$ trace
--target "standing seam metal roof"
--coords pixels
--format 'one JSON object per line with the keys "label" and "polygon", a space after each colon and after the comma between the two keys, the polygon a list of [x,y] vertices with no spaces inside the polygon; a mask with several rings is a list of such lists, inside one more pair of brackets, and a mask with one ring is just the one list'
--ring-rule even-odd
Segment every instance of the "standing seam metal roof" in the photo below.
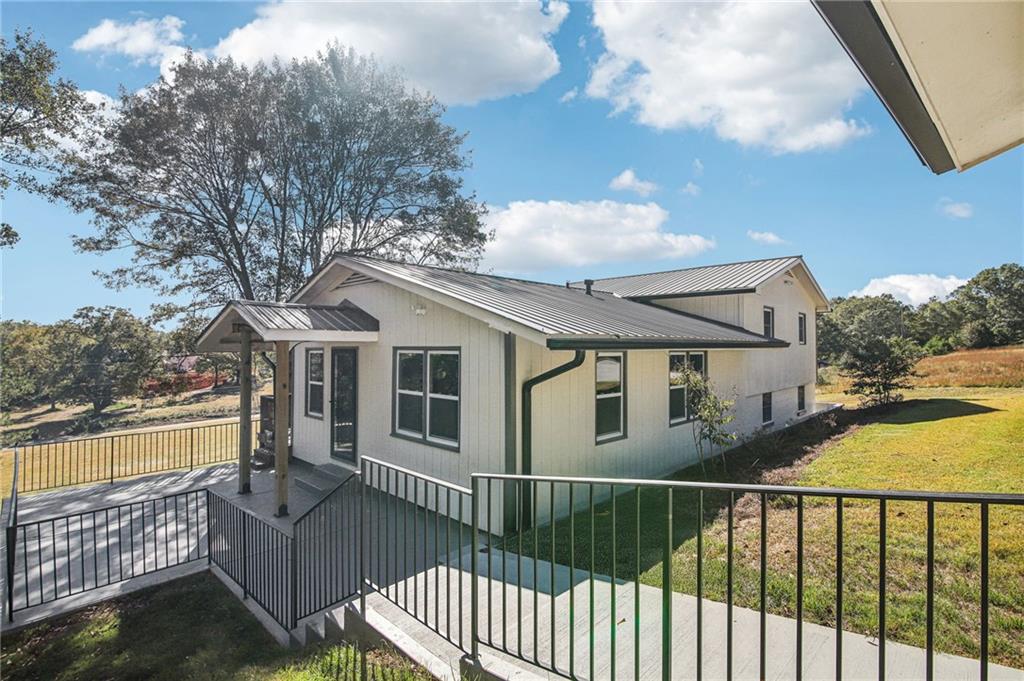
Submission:
{"label": "standing seam metal roof", "polygon": [[343,264],[347,261],[428,288],[523,325],[549,336],[636,338],[705,342],[712,344],[776,345],[780,342],[730,325],[637,302],[600,292],[590,295],[579,289],[545,283],[393,262],[364,257],[346,256],[337,259]]}
{"label": "standing seam metal roof", "polygon": [[[696,267],[663,272],[599,279],[594,281],[594,288],[628,298],[639,298],[747,291],[753,289],[779,272],[784,271],[803,261],[798,255],[787,257]],[[583,282],[574,282],[572,286],[582,288]]]}
{"label": "standing seam metal roof", "polygon": [[238,300],[233,302],[242,316],[248,318],[261,330],[326,330],[349,331],[379,331],[379,321],[346,299],[337,306],[313,305]]}

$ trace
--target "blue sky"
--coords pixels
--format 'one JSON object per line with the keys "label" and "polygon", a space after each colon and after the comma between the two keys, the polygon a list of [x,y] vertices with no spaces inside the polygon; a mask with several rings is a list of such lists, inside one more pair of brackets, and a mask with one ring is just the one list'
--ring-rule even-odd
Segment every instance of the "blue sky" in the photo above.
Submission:
{"label": "blue sky", "polygon": [[[808,4],[712,5],[524,5],[373,5],[205,3],[4,3],[3,34],[30,27],[58,52],[62,73],[84,89],[115,97],[120,87],[135,90],[151,82],[185,47],[249,61],[274,55],[302,56],[333,37],[405,70],[413,84],[434,91],[448,106],[446,121],[467,133],[473,164],[465,184],[490,206],[488,225],[498,233],[483,262],[485,268],[537,279],[560,281],[801,253],[829,295],[890,290],[914,301],[945,290],[985,267],[1024,259],[1024,151],[1016,149],[964,173],[935,176],[925,168]],[[158,299],[148,290],[108,291],[91,272],[117,266],[129,253],[99,257],[74,253],[69,235],[89,233],[88,217],[13,190],[5,198],[2,217],[20,230],[23,241],[3,254],[3,317],[51,322],[85,305],[115,304],[143,313]]]}

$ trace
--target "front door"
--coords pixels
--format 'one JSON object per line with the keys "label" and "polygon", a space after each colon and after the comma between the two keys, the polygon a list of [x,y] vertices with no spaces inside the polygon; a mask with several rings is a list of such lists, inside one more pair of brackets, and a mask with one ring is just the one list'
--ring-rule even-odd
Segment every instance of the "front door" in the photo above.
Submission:
{"label": "front door", "polygon": [[331,417],[332,421],[331,438],[331,455],[355,464],[357,427],[357,348],[333,348],[331,359],[332,374],[331,389]]}

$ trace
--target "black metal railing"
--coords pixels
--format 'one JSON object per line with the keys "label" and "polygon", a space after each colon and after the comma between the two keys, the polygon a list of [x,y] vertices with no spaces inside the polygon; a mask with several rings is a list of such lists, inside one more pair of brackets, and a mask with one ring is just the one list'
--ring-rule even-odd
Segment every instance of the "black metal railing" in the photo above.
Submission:
{"label": "black metal railing", "polygon": [[206,557],[206,499],[204,491],[191,491],[154,499],[98,509],[15,525],[8,547],[9,617],[18,611],[201,559]]}
{"label": "black metal railing", "polygon": [[295,544],[288,534],[218,494],[207,489],[209,559],[242,588],[244,598],[251,598],[280,625],[289,631],[295,626],[294,605],[297,601],[292,567],[295,563]]}
{"label": "black metal railing", "polygon": [[4,524],[5,531],[6,609],[8,621],[13,621],[14,595],[14,569],[16,553],[18,514],[18,483],[20,463],[20,454],[16,448],[13,454],[11,492],[6,502]]}
{"label": "black metal railing", "polygon": [[[1024,507],[1024,495],[878,491],[621,479],[473,474],[473,497],[483,531],[492,526],[493,493],[512,494],[524,530],[498,538],[497,532],[481,532],[481,556],[487,556],[487,566],[481,571],[474,551],[473,574],[487,594],[472,597],[472,656],[477,657],[481,643],[571,678],[595,678],[595,669],[613,680],[617,673],[670,679],[682,675],[732,678],[740,663],[737,656],[757,655],[740,661],[765,679],[770,658],[774,667],[790,653],[769,647],[767,640],[770,508],[795,508],[795,632],[792,668],[783,674],[800,680],[805,675],[805,509],[832,515],[830,537],[834,537],[833,667],[828,674],[838,679],[843,677],[844,568],[861,556],[849,557],[844,536],[844,519],[853,504],[877,509],[877,630],[877,675],[886,676],[887,542],[888,505],[900,504],[902,515],[911,513],[904,505],[916,505],[924,514],[924,678],[935,676],[935,507],[956,506],[954,516],[963,517],[965,505],[977,511],[980,561],[976,598],[980,608],[978,664],[980,679],[988,679],[989,629],[990,510],[1000,506]],[[736,583],[736,506],[744,494],[757,503],[758,513],[746,516],[744,543],[757,535],[757,634],[736,647],[734,618],[738,588],[752,598],[751,584]],[[711,602],[707,595],[705,525],[709,518],[724,517],[726,530],[724,640],[706,641],[705,612]],[[681,573],[692,574],[695,600],[692,620],[674,621],[674,586]],[[709,672],[704,665],[709,648],[725,647],[724,669]],[[686,538],[693,540],[692,563],[674,553]],[[660,581],[658,587],[640,586],[643,573]],[[690,515],[676,519],[681,501]]]}
{"label": "black metal railing", "polygon": [[424,625],[460,648],[469,649],[469,632],[464,625],[464,614],[469,606],[469,597],[465,589],[471,582],[466,549],[473,546],[471,530],[467,525],[472,507],[472,496],[469,489],[363,455],[361,459],[366,525],[373,530],[365,532],[363,545],[366,588],[373,589]]}
{"label": "black metal railing", "polygon": [[362,522],[362,483],[360,474],[356,472],[348,477],[295,521],[293,527],[296,569],[291,577],[295,582],[295,612],[291,614],[292,629],[298,620],[324,609],[342,602],[358,594],[362,580],[360,554]]}
{"label": "black metal railing", "polygon": [[217,424],[123,433],[95,437],[61,440],[20,446],[22,468],[18,489],[20,493],[106,481],[178,469],[189,469],[236,460],[238,455],[239,422],[234,420]]}

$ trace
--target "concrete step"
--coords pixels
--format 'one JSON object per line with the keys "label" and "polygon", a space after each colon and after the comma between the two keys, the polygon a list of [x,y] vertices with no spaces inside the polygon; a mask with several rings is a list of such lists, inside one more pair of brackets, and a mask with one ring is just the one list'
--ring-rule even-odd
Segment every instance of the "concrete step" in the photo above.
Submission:
{"label": "concrete step", "polygon": [[297,474],[294,478],[296,486],[309,492],[319,497],[328,494],[338,483],[332,479],[322,476],[313,471]]}
{"label": "concrete step", "polygon": [[335,484],[341,483],[351,475],[353,470],[334,463],[326,463],[315,466],[317,472],[336,481]]}

